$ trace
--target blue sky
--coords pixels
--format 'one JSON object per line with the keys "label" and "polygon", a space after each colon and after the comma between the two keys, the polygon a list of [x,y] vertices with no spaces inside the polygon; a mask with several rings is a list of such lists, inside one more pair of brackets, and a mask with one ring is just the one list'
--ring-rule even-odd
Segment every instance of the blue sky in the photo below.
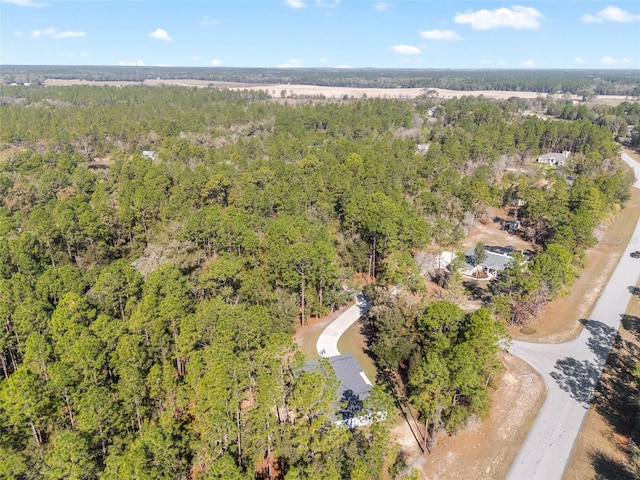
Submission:
{"label": "blue sky", "polygon": [[468,2],[450,1],[283,0],[233,1],[124,1],[0,0],[0,64],[69,65],[136,65],[262,67],[493,68],[640,68],[640,2],[633,0],[610,2],[590,1],[531,1],[495,2],[477,0]]}

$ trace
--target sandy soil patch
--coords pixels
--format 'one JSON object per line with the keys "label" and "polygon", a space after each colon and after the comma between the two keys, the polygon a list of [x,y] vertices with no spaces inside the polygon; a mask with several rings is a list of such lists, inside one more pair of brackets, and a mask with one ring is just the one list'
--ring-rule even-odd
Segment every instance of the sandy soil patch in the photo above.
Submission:
{"label": "sandy soil patch", "polygon": [[481,479],[503,479],[516,456],[546,396],[546,388],[543,381],[533,369],[523,361],[508,354],[501,354],[501,359],[505,367],[498,382],[498,388],[491,393],[492,405],[489,417],[483,420],[475,419],[465,429],[455,436],[441,436],[432,454],[423,455],[414,436],[415,430],[423,431],[409,414],[409,423],[403,419],[396,424],[392,431],[393,436],[402,449],[408,464],[419,470],[421,478],[434,480]]}
{"label": "sandy soil patch", "polygon": [[322,317],[312,317],[308,318],[304,326],[297,327],[295,334],[295,340],[301,352],[304,353],[308,360],[318,359],[319,356],[317,352],[316,345],[318,338],[324,329],[336,318],[353,304],[353,301],[346,305],[326,316]]}
{"label": "sandy soil patch", "polygon": [[[516,235],[509,234],[508,231],[501,229],[501,223],[490,220],[485,224],[476,221],[468,229],[466,237],[462,240],[462,244],[465,249],[471,248],[476,246],[479,241],[486,245],[495,246],[512,246],[519,250],[527,250],[531,249],[531,244],[520,237]],[[506,209],[495,209],[492,216],[506,220],[511,220],[507,213]]]}

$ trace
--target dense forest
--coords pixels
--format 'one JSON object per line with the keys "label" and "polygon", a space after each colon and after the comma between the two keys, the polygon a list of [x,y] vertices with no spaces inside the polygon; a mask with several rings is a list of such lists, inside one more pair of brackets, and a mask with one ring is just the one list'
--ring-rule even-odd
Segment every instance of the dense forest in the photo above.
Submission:
{"label": "dense forest", "polygon": [[343,69],[327,68],[305,69],[236,68],[224,67],[209,68],[185,67],[108,66],[4,66],[0,77],[1,83],[8,84],[15,82],[42,82],[45,78],[126,81],[142,81],[146,79],[190,79],[257,84],[303,84],[346,87],[407,88],[440,88],[464,91],[477,90],[529,91],[554,94],[559,93],[640,96],[640,76],[636,70],[502,70],[374,69]]}
{"label": "dense forest", "polygon": [[[393,417],[356,430],[334,427],[336,378],[327,362],[308,372],[291,334],[311,316],[323,316],[351,300],[345,288],[357,273],[368,273],[376,283],[370,290],[372,351],[380,371],[379,383],[363,407],[367,412],[392,411],[394,394],[404,388],[431,436],[426,448],[433,448],[439,431],[456,432],[470,416],[488,412],[488,394],[500,366],[496,356],[504,331],[502,320],[527,324],[544,302],[561,293],[579,271],[585,249],[596,243],[595,227],[628,199],[631,180],[621,164],[615,139],[637,114],[637,105],[586,114],[573,119],[547,120],[525,113],[529,105],[516,99],[500,102],[471,97],[445,101],[424,97],[415,101],[368,99],[336,102],[274,101],[267,92],[161,87],[43,87],[1,86],[0,194],[0,477],[26,479],[213,478],[358,479],[409,478],[412,474],[388,438]],[[494,208],[517,208],[523,236],[533,244],[531,261],[517,260],[492,284],[486,306],[474,312],[461,311],[454,299],[465,294],[455,267],[444,283],[452,298],[435,302],[428,298],[415,254],[423,249],[458,250],[469,222],[486,221]],[[554,169],[531,164],[540,152],[570,150],[566,167]],[[388,294],[390,284],[421,299],[413,302]],[[415,153],[418,142],[431,145],[426,154]]]}

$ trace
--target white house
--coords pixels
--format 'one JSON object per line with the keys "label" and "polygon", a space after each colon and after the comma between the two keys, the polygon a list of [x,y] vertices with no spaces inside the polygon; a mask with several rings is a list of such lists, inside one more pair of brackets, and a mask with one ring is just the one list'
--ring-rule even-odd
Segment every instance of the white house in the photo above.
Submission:
{"label": "white house", "polygon": [[564,151],[561,153],[551,152],[538,156],[536,162],[541,163],[548,164],[552,166],[561,166],[559,167],[565,166],[566,160],[569,157],[570,153],[569,151]]}
{"label": "white house", "polygon": [[489,279],[493,278],[511,262],[512,258],[511,254],[516,250],[511,246],[504,247],[494,246],[485,246],[486,259],[478,264],[475,259],[475,247],[469,249],[465,252],[466,264],[459,272],[463,275],[469,277],[484,279]]}

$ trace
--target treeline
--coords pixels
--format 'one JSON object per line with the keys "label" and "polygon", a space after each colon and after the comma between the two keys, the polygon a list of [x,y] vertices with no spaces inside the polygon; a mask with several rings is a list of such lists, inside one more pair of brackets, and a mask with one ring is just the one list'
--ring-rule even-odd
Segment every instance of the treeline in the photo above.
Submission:
{"label": "treeline", "polygon": [[613,133],[614,136],[618,141],[627,143],[631,147],[636,149],[640,148],[640,103],[636,102],[623,102],[614,107],[596,106],[588,108],[584,105],[575,105],[570,102],[551,102],[546,110],[547,114],[566,120],[578,120],[585,119],[602,126]]}
{"label": "treeline", "polygon": [[208,67],[90,66],[4,66],[0,79],[3,84],[31,82],[40,83],[47,79],[78,79],[98,81],[143,81],[147,79],[191,79],[209,81],[261,84],[294,84],[370,88],[439,88],[465,91],[478,90],[528,91],[544,93],[566,93],[581,94],[585,92],[600,95],[623,95],[640,96],[640,78],[637,71],[631,70],[446,70],[428,69],[336,69],[328,68],[306,69],[288,69]]}
{"label": "treeline", "polygon": [[[30,88],[2,87],[0,185],[0,473],[8,478],[382,478],[386,471],[403,472],[402,461],[388,445],[388,430],[383,423],[352,432],[335,428],[335,380],[328,366],[305,374],[291,332],[311,316],[325,314],[350,300],[342,287],[357,273],[367,273],[383,284],[400,284],[407,290],[421,291],[424,283],[412,254],[432,243],[456,248],[469,221],[489,217],[492,208],[525,199],[521,218],[542,250],[556,244],[568,250],[573,269],[583,247],[593,241],[593,226],[628,194],[629,179],[622,174],[611,133],[591,121],[559,122],[523,116],[519,103],[466,98],[440,104],[431,115],[426,104],[391,100],[364,99],[343,104],[321,103],[279,104],[258,93],[177,88],[109,87]],[[432,366],[430,354],[437,344],[440,363],[469,360],[463,370],[475,387],[446,387],[437,403],[418,403],[428,397],[423,380],[414,380],[413,395],[431,429],[459,427],[469,414],[486,412],[486,387],[491,385],[497,330],[487,310],[468,317],[451,306],[426,308],[411,327],[419,349],[405,353],[412,358],[411,379]],[[520,173],[507,170],[511,164],[521,169],[539,152],[571,148],[567,171]],[[370,412],[385,408],[385,392],[375,392]],[[440,374],[453,382],[463,373],[452,366]],[[425,156],[415,154],[418,141],[432,145]],[[478,347],[486,336],[488,351]]]}

